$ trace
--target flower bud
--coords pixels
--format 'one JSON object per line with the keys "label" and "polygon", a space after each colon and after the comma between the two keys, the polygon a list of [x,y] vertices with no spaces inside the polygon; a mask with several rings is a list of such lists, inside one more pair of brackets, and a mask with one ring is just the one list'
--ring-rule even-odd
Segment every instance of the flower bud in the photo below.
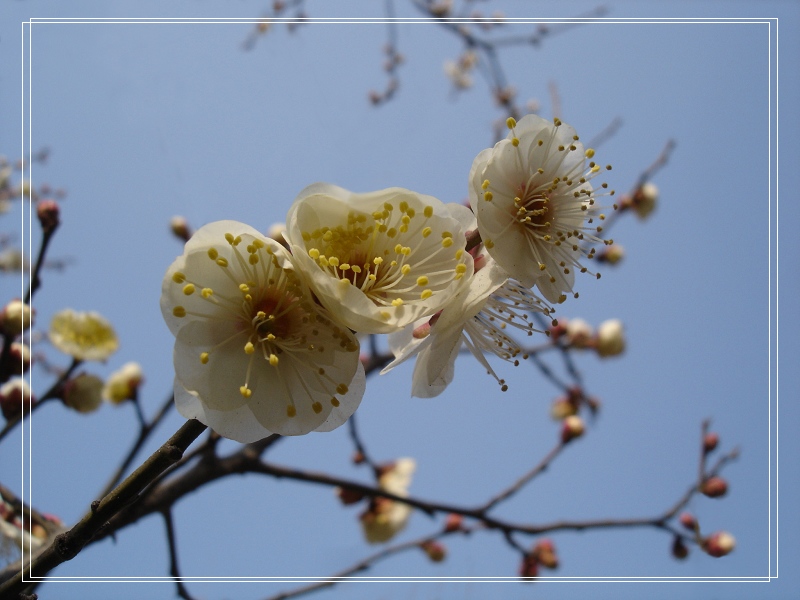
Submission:
{"label": "flower bud", "polygon": [[452,532],[460,530],[462,527],[463,522],[463,518],[460,514],[454,513],[448,514],[445,522],[444,531],[447,532]]}
{"label": "flower bud", "polygon": [[569,342],[574,348],[585,348],[591,345],[594,334],[593,328],[585,320],[578,318],[568,320],[566,327],[566,331]]}
{"label": "flower bud", "polygon": [[37,216],[43,231],[46,234],[51,234],[58,226],[60,222],[60,209],[58,203],[54,200],[49,199],[45,200],[42,200],[37,203]]}
{"label": "flower bud", "polygon": [[700,489],[701,492],[708,497],[715,498],[724,496],[727,493],[728,487],[726,480],[718,476],[713,476],[704,481]]}
{"label": "flower bud", "polygon": [[683,512],[679,517],[679,521],[683,527],[691,531],[696,531],[698,527],[698,523],[696,518],[691,514],[687,512]]}
{"label": "flower bud", "polygon": [[603,263],[607,263],[613,265],[617,264],[624,258],[625,254],[624,248],[618,244],[614,244],[605,247],[597,254],[596,261]]}
{"label": "flower bud", "polygon": [[10,347],[9,357],[10,361],[10,372],[18,375],[23,374],[29,370],[31,359],[31,354],[30,349],[26,344],[18,342],[13,342]]}
{"label": "flower bud", "polygon": [[170,223],[170,230],[176,237],[186,243],[191,237],[191,231],[188,222],[185,217],[176,215],[171,218]]}
{"label": "flower bud", "polygon": [[136,398],[139,387],[143,381],[143,375],[141,367],[137,362],[129,362],[119,369],[110,375],[102,391],[102,396],[105,400],[114,404],[119,404],[127,400],[132,400]]}
{"label": "flower bud", "polygon": [[23,412],[27,414],[29,405],[31,406],[35,403],[35,399],[32,395],[30,388],[25,380],[20,378],[16,378],[9,381],[0,387],[0,408],[4,416],[8,421],[22,416]]}
{"label": "flower bud", "polygon": [[574,439],[583,435],[585,428],[583,421],[578,415],[572,415],[564,419],[561,432],[561,439],[563,443],[567,443]]}
{"label": "flower bud", "polygon": [[420,547],[428,556],[431,561],[436,563],[441,562],[446,558],[447,551],[445,546],[438,542],[431,540],[420,543]]}
{"label": "flower bud", "polygon": [[709,432],[704,436],[703,443],[703,449],[704,453],[709,453],[713,451],[718,445],[719,441],[719,435],[714,432]]}
{"label": "flower bud", "polygon": [[703,547],[707,554],[713,557],[721,557],[726,555],[733,551],[736,542],[734,537],[730,533],[723,531],[712,533],[704,542]]}
{"label": "flower bud", "polygon": [[282,233],[286,230],[286,223],[282,222],[276,222],[271,225],[266,232],[266,236],[276,241],[288,249],[289,246]]}
{"label": "flower bud", "polygon": [[672,556],[679,560],[682,560],[688,557],[689,551],[688,547],[685,544],[680,536],[676,535],[674,538],[671,550]]}
{"label": "flower bud", "polygon": [[620,320],[614,319],[602,322],[598,329],[596,340],[596,349],[599,356],[604,357],[615,356],[621,354],[625,349],[625,340],[623,324]]}
{"label": "flower bud", "polygon": [[659,190],[655,184],[648,182],[641,186],[634,194],[632,201],[633,207],[636,212],[638,217],[643,220],[646,219],[655,208],[659,197]]}
{"label": "flower bud", "polygon": [[336,487],[335,491],[339,499],[343,505],[351,505],[360,502],[364,497],[363,493],[347,488]]}
{"label": "flower bud", "polygon": [[11,300],[0,313],[0,327],[5,334],[15,336],[20,334],[31,326],[36,312],[28,305],[19,300]]}
{"label": "flower bud", "polygon": [[538,576],[538,563],[536,559],[532,554],[528,554],[523,559],[519,569],[519,576],[522,578],[534,578]]}
{"label": "flower bud", "polygon": [[66,406],[81,413],[89,413],[97,410],[102,402],[103,381],[98,377],[86,373],[82,373],[64,383],[61,396],[63,401]]}
{"label": "flower bud", "polygon": [[559,563],[554,544],[550,539],[545,538],[537,542],[532,551],[532,555],[536,558],[537,562],[547,569],[556,569]]}
{"label": "flower bud", "polygon": [[551,412],[550,410],[551,417],[555,420],[562,420],[577,413],[577,404],[567,397],[563,396],[556,399],[551,406]]}

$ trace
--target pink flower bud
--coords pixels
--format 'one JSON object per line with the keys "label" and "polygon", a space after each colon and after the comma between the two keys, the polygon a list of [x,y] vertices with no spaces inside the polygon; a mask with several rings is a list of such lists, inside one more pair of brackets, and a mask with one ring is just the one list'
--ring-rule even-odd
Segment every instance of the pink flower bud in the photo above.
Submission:
{"label": "pink flower bud", "polygon": [[734,537],[730,533],[723,531],[712,533],[704,542],[703,547],[707,554],[713,557],[721,557],[726,555],[733,551],[736,542]]}
{"label": "pink flower bud", "polygon": [[714,476],[707,479],[701,486],[700,491],[708,497],[716,498],[724,496],[728,490],[728,485],[725,479],[718,476]]}
{"label": "pink flower bud", "polygon": [[574,439],[583,435],[585,428],[583,421],[578,415],[572,415],[564,419],[561,432],[561,439],[563,443],[567,443]]}
{"label": "pink flower bud", "polygon": [[420,544],[420,548],[426,553],[432,562],[442,562],[446,557],[447,552],[446,547],[442,544],[433,540],[429,540]]}
{"label": "pink flower bud", "polygon": [[537,542],[531,553],[542,566],[549,569],[556,569],[559,563],[554,544],[550,539],[545,538]]}
{"label": "pink flower bud", "polygon": [[37,203],[37,215],[44,233],[52,233],[58,226],[60,222],[59,213],[60,213],[59,204],[54,200],[49,199],[45,200],[42,200]]}
{"label": "pink flower bud", "polygon": [[703,449],[705,453],[709,453],[713,451],[718,445],[719,441],[719,435],[714,432],[709,432],[704,436],[703,443]]}
{"label": "pink flower bud", "polygon": [[460,514],[454,513],[448,514],[445,522],[444,531],[449,532],[457,531],[461,529],[463,522],[463,518]]}
{"label": "pink flower bud", "polygon": [[679,517],[679,521],[683,527],[691,531],[695,531],[698,527],[698,523],[695,517],[691,514],[687,512],[683,512]]}

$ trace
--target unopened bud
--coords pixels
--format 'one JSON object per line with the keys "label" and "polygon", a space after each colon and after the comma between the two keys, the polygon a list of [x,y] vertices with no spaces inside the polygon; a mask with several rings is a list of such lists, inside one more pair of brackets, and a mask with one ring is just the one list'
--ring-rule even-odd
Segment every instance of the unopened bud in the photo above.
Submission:
{"label": "unopened bud", "polygon": [[551,406],[551,412],[550,410],[551,417],[555,420],[562,420],[577,413],[577,405],[567,397],[560,397],[555,400]]}
{"label": "unopened bud", "polygon": [[718,476],[714,476],[707,479],[701,486],[700,491],[708,497],[716,498],[724,496],[728,490],[728,485],[725,479]]}
{"label": "unopened bud", "polygon": [[10,363],[10,372],[14,374],[21,375],[28,371],[31,361],[31,354],[30,349],[25,343],[15,342],[11,344],[9,353]]}
{"label": "unopened bud", "polygon": [[48,537],[46,529],[41,525],[37,523],[34,523],[31,528],[30,533],[32,536],[41,540],[45,540]]}
{"label": "unopened bud", "polygon": [[336,487],[336,493],[339,499],[343,505],[351,505],[357,503],[363,499],[364,497],[363,493],[357,491],[352,489],[346,488]]}
{"label": "unopened bud", "polygon": [[689,551],[688,547],[685,544],[681,536],[676,535],[674,538],[671,550],[672,555],[677,559],[682,560],[688,557]]}
{"label": "unopened bud", "polygon": [[679,517],[679,521],[683,527],[691,531],[696,531],[698,526],[697,519],[691,514],[687,512],[683,512]]}
{"label": "unopened bud", "polygon": [[173,216],[170,221],[170,230],[176,237],[186,243],[191,237],[191,231],[187,220],[182,216]]}
{"label": "unopened bud", "polygon": [[536,559],[532,554],[528,554],[522,560],[519,571],[519,576],[526,579],[538,577],[538,563]]}
{"label": "unopened bud", "polygon": [[563,443],[567,443],[572,440],[581,436],[585,432],[585,427],[582,419],[575,414],[564,419],[561,432],[561,439]]}
{"label": "unopened bud", "polygon": [[9,381],[0,387],[0,408],[4,416],[8,421],[22,416],[23,412],[27,414],[29,407],[36,402],[27,383],[24,379],[18,378]]}
{"label": "unopened bud", "polygon": [[276,222],[271,225],[266,232],[266,236],[274,240],[280,244],[288,249],[289,247],[288,242],[284,239],[283,233],[286,229],[286,224],[282,222]]}
{"label": "unopened bud", "polygon": [[64,383],[61,397],[66,406],[81,413],[89,413],[97,410],[102,402],[103,381],[98,377],[86,373],[82,373]]}
{"label": "unopened bud", "polygon": [[722,557],[732,552],[735,547],[736,542],[734,537],[729,532],[721,531],[712,534],[703,542],[703,547],[707,554],[713,557]]}
{"label": "unopened bud", "polygon": [[602,322],[599,326],[595,342],[597,352],[599,356],[604,357],[615,356],[624,352],[626,343],[623,324],[619,319],[613,319]]}
{"label": "unopened bud", "polygon": [[532,554],[543,567],[550,569],[556,569],[559,563],[554,544],[550,539],[545,538],[537,542],[532,551]]}
{"label": "unopened bud", "polygon": [[567,333],[566,322],[565,318],[558,320],[554,320],[553,324],[550,327],[547,332],[549,336],[552,341],[556,341]]}
{"label": "unopened bud", "polygon": [[613,265],[617,264],[624,258],[625,254],[624,248],[618,244],[612,244],[612,245],[605,247],[601,252],[597,253],[596,260],[602,263],[607,263]]}
{"label": "unopened bud", "polygon": [[568,320],[566,327],[566,332],[570,345],[576,348],[585,348],[591,346],[594,335],[593,328],[585,320],[578,318]]}
{"label": "unopened bud", "polygon": [[659,191],[655,184],[648,182],[641,186],[634,194],[632,201],[633,207],[640,219],[646,219],[655,208],[659,197]]}
{"label": "unopened bud", "polygon": [[454,513],[448,514],[445,522],[444,531],[449,532],[459,531],[462,527],[463,522],[463,518],[460,514]]}
{"label": "unopened bud", "polygon": [[4,333],[11,336],[15,336],[20,334],[31,326],[36,312],[28,305],[19,300],[11,300],[0,313],[0,327]]}
{"label": "unopened bud", "polygon": [[432,540],[421,542],[420,547],[428,556],[432,562],[442,562],[446,557],[447,552],[446,547],[442,544]]}
{"label": "unopened bud", "polygon": [[60,209],[58,203],[54,200],[49,199],[45,200],[42,200],[37,203],[37,216],[44,233],[49,234],[53,232],[58,226],[60,222]]}
{"label": "unopened bud", "polygon": [[353,455],[352,460],[353,463],[357,465],[361,464],[365,462],[365,458],[364,454],[360,451],[356,451]]}
{"label": "unopened bud", "polygon": [[128,362],[119,369],[110,375],[102,391],[102,397],[107,401],[113,404],[120,404],[128,400],[132,400],[136,399],[139,387],[143,381],[143,373],[140,365],[135,362]]}
{"label": "unopened bud", "polygon": [[719,435],[714,432],[709,432],[704,436],[703,443],[703,449],[705,453],[709,453],[713,451],[718,446],[719,440]]}

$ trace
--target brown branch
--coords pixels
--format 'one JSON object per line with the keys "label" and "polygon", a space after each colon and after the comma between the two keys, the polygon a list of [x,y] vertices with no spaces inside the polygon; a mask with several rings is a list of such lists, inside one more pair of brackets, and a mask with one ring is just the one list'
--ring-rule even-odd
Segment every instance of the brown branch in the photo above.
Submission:
{"label": "brown branch", "polygon": [[106,527],[109,520],[137,498],[141,491],[156,477],[168,467],[178,461],[191,443],[206,429],[205,425],[195,420],[189,420],[161,447],[113,491],[101,500],[93,502],[89,511],[78,524],[68,531],[57,536],[52,544],[37,556],[28,566],[23,568],[0,586],[0,598],[11,598],[25,591],[29,583],[39,580],[60,564],[72,559]]}

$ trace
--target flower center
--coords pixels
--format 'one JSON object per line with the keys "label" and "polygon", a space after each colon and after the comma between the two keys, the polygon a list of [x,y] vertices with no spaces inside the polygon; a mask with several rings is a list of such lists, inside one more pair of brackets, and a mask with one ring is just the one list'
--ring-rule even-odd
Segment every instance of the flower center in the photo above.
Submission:
{"label": "flower center", "polygon": [[402,200],[397,207],[386,201],[380,209],[370,214],[349,210],[346,224],[301,232],[310,256],[328,274],[359,289],[377,306],[400,306],[405,302],[428,299],[436,290],[446,287],[453,279],[460,279],[467,269],[462,259],[463,248],[448,249],[454,244],[453,234],[443,228],[444,219],[434,216],[433,206],[425,205],[415,208]]}

